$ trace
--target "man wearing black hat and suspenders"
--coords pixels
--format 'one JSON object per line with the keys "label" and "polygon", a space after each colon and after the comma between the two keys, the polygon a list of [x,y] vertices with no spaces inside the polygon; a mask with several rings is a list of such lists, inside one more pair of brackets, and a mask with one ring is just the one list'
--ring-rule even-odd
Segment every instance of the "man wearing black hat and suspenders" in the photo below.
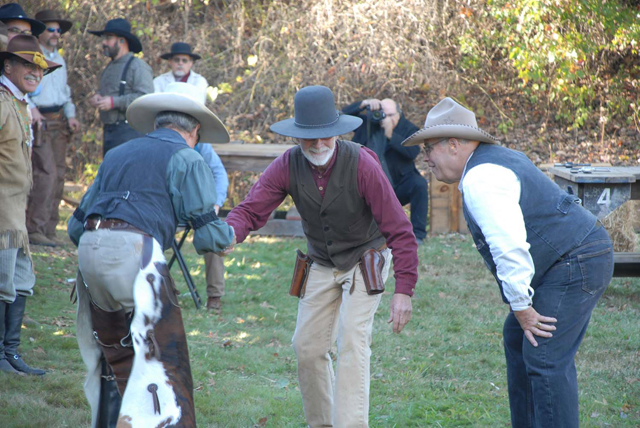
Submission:
{"label": "man wearing black hat and suspenders", "polygon": [[108,21],[104,30],[93,31],[89,32],[102,38],[102,45],[105,55],[111,58],[111,62],[107,66],[101,75],[99,91],[89,99],[90,104],[99,110],[101,119],[104,124],[103,155],[113,148],[132,139],[143,136],[129,125],[125,115],[127,107],[137,98],[148,93],[153,93],[153,74],[149,65],[132,54],[142,52],[142,47],[139,40],[131,31],[131,27],[128,21],[120,18]]}

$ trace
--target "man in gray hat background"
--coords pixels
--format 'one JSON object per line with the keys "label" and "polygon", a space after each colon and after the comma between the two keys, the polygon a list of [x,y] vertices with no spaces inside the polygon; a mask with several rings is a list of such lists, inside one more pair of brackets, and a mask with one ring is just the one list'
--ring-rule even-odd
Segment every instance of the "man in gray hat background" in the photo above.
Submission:
{"label": "man in gray hat background", "polygon": [[161,55],[162,59],[167,60],[170,66],[171,70],[156,77],[153,81],[155,92],[164,92],[167,85],[173,82],[184,82],[196,86],[200,91],[203,105],[206,101],[206,90],[208,86],[207,80],[201,75],[197,73],[192,69],[196,61],[202,57],[192,51],[192,47],[188,44],[183,42],[177,42],[172,44],[170,51]]}
{"label": "man in gray hat background", "polygon": [[89,103],[100,111],[100,117],[103,123],[103,155],[113,148],[134,138],[143,136],[129,125],[126,118],[126,111],[129,105],[137,98],[146,94],[153,93],[153,74],[150,66],[132,54],[142,52],[142,46],[139,39],[132,33],[129,22],[121,18],[108,21],[105,26],[104,30],[88,31],[100,37],[104,55],[110,57],[111,61],[102,73],[98,92],[90,98]]}
{"label": "man in gray hat background", "polygon": [[[349,141],[339,140],[338,136],[352,131],[363,123],[360,118],[340,114],[336,109],[332,92],[324,86],[311,86],[300,89],[294,98],[295,117],[271,125],[271,131],[293,138],[300,144],[274,160],[251,189],[246,199],[229,213],[226,220],[234,229],[238,242],[243,242],[250,231],[260,229],[287,195],[291,195],[302,218],[311,264],[306,285],[300,295],[297,323],[292,343],[298,359],[298,374],[307,424],[311,427],[368,427],[371,339],[373,319],[382,295],[368,293],[360,266],[360,258],[371,249],[379,250],[383,268],[377,272],[382,283],[386,281],[393,255],[396,286],[391,302],[389,323],[393,324],[393,331],[399,333],[411,318],[411,300],[417,279],[417,245],[411,225],[386,177],[376,156],[371,150]],[[335,377],[330,352],[337,340],[337,356]]]}
{"label": "man in gray hat background", "polygon": [[66,168],[66,149],[71,140],[71,133],[80,131],[80,124],[76,118],[76,108],[71,99],[71,91],[67,83],[67,69],[65,60],[58,51],[60,37],[72,27],[72,22],[62,19],[55,10],[44,10],[36,13],[36,19],[44,23],[47,27],[37,36],[42,50],[48,60],[62,65],[54,72],[44,76],[37,90],[29,96],[42,117],[34,143],[32,155],[33,177],[33,184],[27,209],[27,226],[30,242],[37,245],[55,246],[61,242],[57,240],[56,229],[59,219],[59,206],[63,193]]}
{"label": "man in gray hat background", "polygon": [[[172,44],[170,52],[162,54],[161,58],[169,62],[172,71],[157,76],[154,80],[154,88],[156,93],[165,91],[175,82],[182,82],[192,85],[197,88],[202,103],[206,104],[208,82],[204,77],[192,70],[194,62],[202,58],[192,51],[192,47],[188,44],[183,42],[177,42]],[[208,296],[206,305],[207,309],[219,315],[222,309],[221,299],[225,292],[224,259],[215,253],[205,253],[205,270],[207,287],[206,291]],[[217,214],[225,202],[228,190],[229,182],[227,173],[219,157],[210,144],[197,144],[195,149],[200,153],[210,167],[215,179],[216,192],[217,198],[215,208]]]}
{"label": "man in gray hat background", "polygon": [[499,146],[493,137],[478,127],[474,114],[450,98],[445,98],[428,113],[424,127],[402,143],[406,146],[424,144],[426,161],[438,180],[448,183],[460,182],[459,188],[463,196],[463,212],[476,247],[498,283],[504,302],[511,306],[505,321],[503,332],[512,427],[575,428],[579,427],[577,378],[574,357],[586,331],[592,311],[611,279],[613,267],[613,250],[608,234],[596,217],[581,206],[577,197],[562,190],[542,172],[522,153]]}
{"label": "man in gray hat background", "polygon": [[[173,303],[161,301],[164,296],[176,296],[162,252],[171,246],[178,223],[189,223],[194,230],[193,243],[198,253],[220,252],[234,242],[233,229],[217,218],[214,208],[216,195],[212,173],[200,155],[193,149],[200,139],[205,143],[225,143],[229,141],[227,130],[217,117],[199,101],[197,88],[185,83],[173,83],[170,92],[146,95],[134,101],[127,111],[127,117],[137,131],[148,135],[130,141],[108,152],[95,179],[68,223],[68,235],[78,247],[78,261],[79,265],[77,338],[88,373],[84,390],[91,405],[93,427],[99,426],[98,415],[102,418],[114,414],[134,418],[133,426],[156,426],[172,414],[172,406],[162,404],[157,416],[153,406],[141,406],[140,399],[149,397],[152,382],[162,403],[176,402],[168,397],[167,383],[160,377],[142,380],[131,372],[136,381],[127,383],[134,358],[131,341],[126,339],[130,333],[135,338],[141,332],[133,327],[155,325],[154,330],[134,345],[136,355],[140,356],[138,346],[148,346],[156,357],[142,358],[141,364],[159,362],[169,374],[175,395],[181,396],[182,420],[177,426],[195,426],[191,376],[181,315]],[[101,375],[114,375],[118,383],[116,396],[122,397],[122,410],[118,399],[99,411],[106,402],[100,398]],[[162,313],[179,313],[169,322],[153,324],[155,312],[139,302],[156,302]],[[167,293],[155,292],[140,299],[140,291],[151,293],[149,276],[165,278]],[[150,263],[153,258],[160,263],[155,271]],[[115,382],[111,382],[106,389],[113,389]],[[144,286],[133,286],[141,280]],[[147,419],[141,423],[135,416]],[[103,352],[107,366],[101,360]]]}

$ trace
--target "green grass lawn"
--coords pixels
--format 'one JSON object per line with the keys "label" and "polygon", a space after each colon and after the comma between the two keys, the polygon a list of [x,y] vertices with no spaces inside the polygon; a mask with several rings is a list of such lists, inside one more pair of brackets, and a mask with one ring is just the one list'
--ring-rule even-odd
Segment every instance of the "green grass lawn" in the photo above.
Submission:
{"label": "green grass lawn", "polygon": [[[420,248],[420,279],[413,302],[413,319],[399,336],[392,333],[387,321],[390,293],[385,294],[376,316],[372,349],[370,426],[375,427],[510,427],[501,329],[508,307],[501,302],[499,291],[468,237],[454,235],[434,238]],[[182,294],[180,298],[188,336],[194,384],[197,419],[200,427],[305,427],[296,373],[296,361],[290,342],[295,327],[297,300],[287,294],[296,248],[306,248],[302,239],[251,238],[226,259],[227,290],[220,318],[195,309],[176,263],[173,273]],[[34,297],[28,300],[21,347],[26,362],[50,371],[44,378],[0,375],[0,427],[88,427],[91,416],[83,392],[84,367],[75,342],[75,307],[69,301],[70,279],[75,277],[77,261],[73,245],[60,249],[32,248],[38,278]],[[583,427],[640,427],[640,280],[618,279],[614,281],[596,309],[577,359],[580,387],[581,422]],[[201,295],[205,298],[204,259],[197,255],[188,241],[183,250]],[[387,290],[395,288],[391,277]]]}

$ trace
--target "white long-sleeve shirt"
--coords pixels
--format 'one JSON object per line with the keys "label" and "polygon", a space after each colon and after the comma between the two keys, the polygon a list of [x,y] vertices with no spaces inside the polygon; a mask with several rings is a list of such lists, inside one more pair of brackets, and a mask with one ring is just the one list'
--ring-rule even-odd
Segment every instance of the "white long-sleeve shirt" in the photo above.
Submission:
{"label": "white long-sleeve shirt", "polygon": [[48,60],[63,65],[61,67],[43,77],[37,90],[29,96],[34,106],[42,107],[62,106],[64,114],[68,118],[74,118],[76,115],[76,108],[72,101],[70,88],[67,82],[68,72],[66,63],[64,59],[57,50],[51,52],[42,47],[42,50]]}
{"label": "white long-sleeve shirt", "polygon": [[520,181],[512,170],[495,164],[486,163],[476,166],[467,172],[466,167],[458,187],[464,196],[464,202],[469,212],[480,228],[490,249],[492,257],[497,267],[497,275],[502,284],[504,294],[514,311],[524,310],[531,306],[534,292],[530,285],[535,272],[533,260],[529,251],[530,246],[526,240],[527,236],[522,210],[519,204],[521,189]]}
{"label": "white long-sleeve shirt", "polygon": [[[202,98],[201,100],[204,105],[206,101],[206,92],[208,85],[207,79],[192,70],[191,71],[186,83],[196,86],[200,91]],[[155,77],[153,81],[154,86],[154,90],[156,93],[161,92],[165,92],[166,86],[170,83],[180,81],[180,78],[176,79],[176,78],[171,71]]]}

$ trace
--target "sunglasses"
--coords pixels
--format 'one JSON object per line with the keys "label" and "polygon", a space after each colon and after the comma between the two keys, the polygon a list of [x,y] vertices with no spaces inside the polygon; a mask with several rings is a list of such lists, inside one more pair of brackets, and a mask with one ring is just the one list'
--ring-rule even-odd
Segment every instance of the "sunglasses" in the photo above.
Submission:
{"label": "sunglasses", "polygon": [[29,30],[21,30],[20,28],[14,27],[10,27],[12,28],[8,28],[7,31],[12,33],[17,34],[31,35],[33,33]]}
{"label": "sunglasses", "polygon": [[172,57],[171,60],[172,62],[177,63],[183,63],[185,64],[191,62],[191,59],[189,58],[184,58]]}
{"label": "sunglasses", "polygon": [[62,33],[61,28],[54,28],[48,27],[47,30],[48,32],[52,33],[56,32],[60,34]]}

